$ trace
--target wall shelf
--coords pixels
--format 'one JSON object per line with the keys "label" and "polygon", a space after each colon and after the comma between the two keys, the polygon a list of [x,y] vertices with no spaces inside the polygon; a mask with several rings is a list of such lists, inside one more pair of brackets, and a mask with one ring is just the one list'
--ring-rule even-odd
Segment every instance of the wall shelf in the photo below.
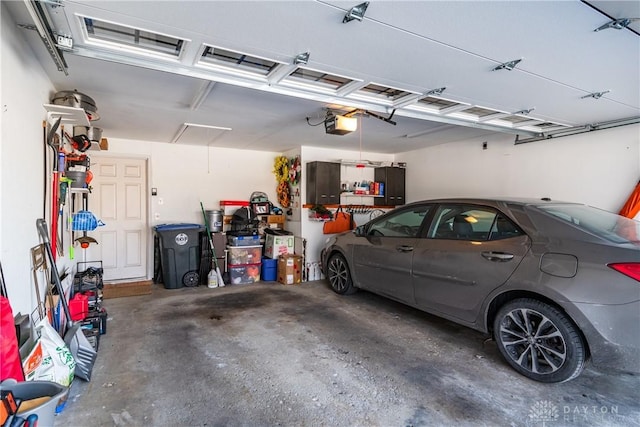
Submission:
{"label": "wall shelf", "polygon": [[87,126],[91,126],[88,118],[84,110],[85,109],[52,104],[44,104],[43,106],[48,113],[48,118],[50,122],[55,120],[59,117],[62,119],[60,124],[67,124]]}
{"label": "wall shelf", "polygon": [[340,194],[340,195],[344,197],[367,197],[380,198],[384,198],[384,195],[361,194],[357,194],[352,192],[344,192]]}

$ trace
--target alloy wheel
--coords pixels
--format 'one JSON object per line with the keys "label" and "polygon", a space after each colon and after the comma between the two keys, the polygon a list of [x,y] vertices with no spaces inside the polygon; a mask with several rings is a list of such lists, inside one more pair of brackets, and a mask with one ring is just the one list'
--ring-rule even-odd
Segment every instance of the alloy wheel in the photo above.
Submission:
{"label": "alloy wheel", "polygon": [[331,256],[328,262],[327,269],[327,276],[330,284],[333,291],[339,294],[352,294],[357,290],[353,285],[349,267],[344,257],[338,253]]}
{"label": "alloy wheel", "polygon": [[534,374],[550,374],[559,370],[565,363],[567,356],[567,345],[561,332],[551,319],[538,311],[526,308],[520,308],[509,311],[503,318],[500,324],[498,336],[508,355],[521,368]]}

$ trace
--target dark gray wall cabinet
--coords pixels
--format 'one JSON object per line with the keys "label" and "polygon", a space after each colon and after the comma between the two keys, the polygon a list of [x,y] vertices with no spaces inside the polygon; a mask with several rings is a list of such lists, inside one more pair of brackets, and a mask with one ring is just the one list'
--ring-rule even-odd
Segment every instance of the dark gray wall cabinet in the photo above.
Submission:
{"label": "dark gray wall cabinet", "polygon": [[406,169],[404,168],[392,167],[381,167],[379,168],[375,168],[374,175],[374,180],[377,182],[382,182],[385,184],[384,193],[384,197],[376,197],[374,200],[374,205],[379,206],[396,206],[405,204],[405,175]]}
{"label": "dark gray wall cabinet", "polygon": [[306,163],[306,180],[307,204],[340,204],[340,163],[315,161]]}

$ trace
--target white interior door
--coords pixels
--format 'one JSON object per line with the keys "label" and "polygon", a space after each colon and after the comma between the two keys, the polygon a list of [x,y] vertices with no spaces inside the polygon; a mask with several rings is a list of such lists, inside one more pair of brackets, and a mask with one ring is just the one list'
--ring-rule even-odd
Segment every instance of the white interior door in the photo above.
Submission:
{"label": "white interior door", "polygon": [[93,174],[92,189],[88,202],[89,210],[105,224],[90,233],[98,241],[98,245],[90,245],[86,255],[88,260],[102,260],[105,281],[146,278],[147,270],[147,245],[148,233],[146,196],[147,184],[146,160],[133,158],[99,157],[92,158],[91,169]]}

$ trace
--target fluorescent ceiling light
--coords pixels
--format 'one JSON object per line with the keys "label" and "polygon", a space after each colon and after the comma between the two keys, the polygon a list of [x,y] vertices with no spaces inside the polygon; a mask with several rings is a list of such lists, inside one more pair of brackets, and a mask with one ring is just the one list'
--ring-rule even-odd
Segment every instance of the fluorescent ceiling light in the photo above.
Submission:
{"label": "fluorescent ceiling light", "polygon": [[191,123],[184,123],[185,126],[196,127],[220,130],[229,131],[233,129],[229,127],[225,127],[210,125],[199,124]]}
{"label": "fluorescent ceiling light", "polygon": [[189,127],[195,127],[199,128],[212,129],[226,131],[231,131],[233,128],[209,125],[190,123],[183,123],[180,128],[176,134],[170,142],[175,144]]}

